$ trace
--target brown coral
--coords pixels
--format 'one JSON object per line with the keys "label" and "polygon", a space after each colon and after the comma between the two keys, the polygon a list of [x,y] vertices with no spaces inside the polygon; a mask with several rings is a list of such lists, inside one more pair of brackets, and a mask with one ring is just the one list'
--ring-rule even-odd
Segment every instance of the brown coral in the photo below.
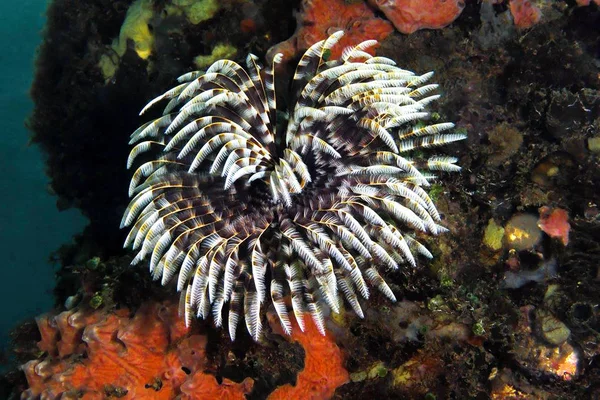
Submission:
{"label": "brown coral", "polygon": [[43,339],[38,346],[49,354],[46,358],[30,361],[23,368],[30,388],[23,393],[23,398],[34,398],[39,397],[54,398],[74,396],[97,399],[115,396],[125,399],[169,399],[179,396],[183,399],[203,399],[208,398],[241,399],[252,390],[253,382],[250,378],[239,384],[225,379],[220,385],[214,376],[202,372],[206,362],[204,351],[206,338],[186,329],[184,323],[177,315],[177,306],[170,302],[145,304],[131,318],[129,310],[120,310],[114,313],[102,311],[66,311],[52,318],[47,316],[37,319]]}
{"label": "brown coral", "polygon": [[363,41],[374,39],[380,41],[386,38],[393,30],[392,23],[376,17],[372,9],[363,2],[349,2],[342,0],[303,0],[302,9],[297,16],[297,29],[293,36],[289,39],[272,47],[267,54],[267,58],[271,59],[276,53],[282,53],[285,59],[291,58],[305,50],[318,41],[325,39],[333,33],[341,30],[345,31],[344,37],[332,51],[331,58],[339,57],[344,47],[354,45]]}

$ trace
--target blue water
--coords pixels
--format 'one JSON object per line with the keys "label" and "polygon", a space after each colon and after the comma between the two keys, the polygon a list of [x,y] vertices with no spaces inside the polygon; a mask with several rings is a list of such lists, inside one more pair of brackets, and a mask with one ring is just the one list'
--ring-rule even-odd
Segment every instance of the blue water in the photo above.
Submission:
{"label": "blue water", "polygon": [[53,304],[52,291],[54,284],[54,268],[48,261],[49,254],[83,228],[86,221],[77,211],[71,210],[59,213],[55,207],[56,198],[47,192],[48,179],[44,173],[44,164],[39,149],[28,144],[30,134],[23,125],[33,106],[28,94],[33,77],[34,56],[41,39],[41,32],[45,19],[46,0],[23,0],[18,2],[3,1],[0,5],[0,93],[0,194],[0,305],[0,348],[4,348],[8,342],[8,332],[19,322],[50,309]]}

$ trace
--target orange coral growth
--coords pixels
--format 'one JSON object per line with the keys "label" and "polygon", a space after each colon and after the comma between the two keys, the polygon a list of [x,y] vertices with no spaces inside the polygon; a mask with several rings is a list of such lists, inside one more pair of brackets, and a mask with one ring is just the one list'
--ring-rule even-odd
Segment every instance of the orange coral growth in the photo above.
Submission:
{"label": "orange coral growth", "polygon": [[539,228],[551,237],[560,239],[565,246],[568,244],[569,240],[570,225],[568,221],[569,219],[567,211],[560,208],[556,208],[552,209],[545,206],[539,209],[540,217],[538,224]]}
{"label": "orange coral growth", "polygon": [[84,345],[81,339],[85,327],[89,324],[96,323],[101,316],[91,313],[86,313],[75,310],[64,312],[55,317],[55,323],[59,332],[59,339],[56,344],[58,356],[63,357],[77,352],[81,352]]}
{"label": "orange coral growth", "polygon": [[247,378],[242,382],[238,384],[228,379],[223,379],[222,383],[218,384],[214,376],[207,374],[195,374],[191,379],[186,381],[181,388],[183,395],[179,398],[183,400],[202,399],[213,399],[226,400],[245,399],[244,395],[252,390],[253,386],[253,379]]}
{"label": "orange coral growth", "polygon": [[44,314],[35,318],[38,329],[40,333],[41,339],[37,344],[39,349],[42,351],[50,353],[56,349],[56,344],[59,339],[58,332],[54,319],[50,314]]}
{"label": "orange coral growth", "polygon": [[206,338],[188,331],[178,314],[176,305],[168,302],[146,304],[139,309],[131,319],[129,310],[120,310],[114,314],[101,311],[67,311],[56,316],[51,323],[48,315],[37,319],[43,339],[38,346],[50,355],[45,359],[29,361],[23,368],[30,388],[24,392],[23,398],[55,398],[73,396],[95,399],[117,396],[123,399],[171,399],[179,396],[183,399],[241,399],[252,390],[253,380],[247,379],[240,384],[226,380],[220,385],[214,376],[202,372],[206,362],[205,352]]}
{"label": "orange coral growth", "polygon": [[526,29],[531,27],[539,22],[541,18],[541,10],[534,4],[533,4],[528,0],[510,0],[509,7],[516,27],[520,29]]}
{"label": "orange coral growth", "polygon": [[437,29],[445,27],[454,21],[462,12],[465,6],[465,2],[461,0],[369,0],[370,3],[382,11],[400,32],[408,34],[412,33],[420,29]]}
{"label": "orange coral growth", "polygon": [[[344,357],[342,352],[336,344],[332,334],[328,331],[325,336],[321,335],[311,317],[307,316],[304,318],[305,324],[305,332],[301,331],[295,319],[291,318],[293,324],[291,338],[301,344],[305,352],[305,368],[299,373],[295,387],[288,384],[278,388],[269,396],[268,400],[309,399],[327,399],[332,397],[337,387],[349,382],[349,375],[344,366]],[[272,319],[270,323],[274,331],[282,334],[281,327],[277,319]]]}
{"label": "orange coral growth", "polygon": [[64,357],[78,351],[84,344],[81,339],[83,331],[86,325],[97,322],[98,315],[91,313],[85,313],[75,310],[70,310],[55,316],[49,314],[45,314],[36,318],[36,322],[41,335],[41,340],[38,344],[38,348],[52,356]]}
{"label": "orange coral growth", "polygon": [[[345,35],[332,50],[331,57],[335,58],[340,56],[343,49],[348,46],[357,44],[365,40],[375,39],[380,41],[386,38],[393,30],[392,24],[382,19],[375,17],[373,10],[362,1],[348,2],[344,0],[304,0],[302,4],[302,10],[297,16],[297,30],[291,38],[269,49],[266,58],[271,59],[276,53],[282,53],[285,59],[291,58],[307,49],[316,42],[325,39],[333,33],[341,30],[345,31]],[[372,48],[368,50],[373,55]]]}

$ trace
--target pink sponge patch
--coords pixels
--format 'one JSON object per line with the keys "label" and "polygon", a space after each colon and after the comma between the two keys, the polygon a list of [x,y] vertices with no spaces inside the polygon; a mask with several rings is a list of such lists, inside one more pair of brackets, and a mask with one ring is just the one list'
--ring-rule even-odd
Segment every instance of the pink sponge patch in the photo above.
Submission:
{"label": "pink sponge patch", "polygon": [[566,247],[569,241],[570,224],[568,223],[569,218],[566,210],[559,208],[552,208],[544,206],[539,209],[540,217],[538,224],[539,228],[551,237],[560,239]]}

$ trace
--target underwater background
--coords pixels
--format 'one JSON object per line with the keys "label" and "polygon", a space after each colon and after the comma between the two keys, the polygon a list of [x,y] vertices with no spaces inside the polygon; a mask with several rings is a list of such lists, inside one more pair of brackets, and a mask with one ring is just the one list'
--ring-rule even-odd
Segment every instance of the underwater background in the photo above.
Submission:
{"label": "underwater background", "polygon": [[[4,259],[1,295],[4,374],[0,375],[0,398],[243,399],[509,399],[600,398],[600,0],[54,0],[2,4],[2,132],[3,202],[0,230]],[[187,131],[171,149],[159,149],[175,138],[165,125],[136,131],[139,126],[160,117],[166,98],[140,117],[139,112],[150,101],[178,84],[177,76],[210,67],[222,73],[218,76],[188,75],[190,91],[219,106],[195,109],[224,121],[245,124],[273,160],[284,160],[282,130],[288,122],[300,158],[260,166],[280,172],[278,189],[269,174],[252,181],[242,174],[232,187],[222,183],[228,173],[187,176],[190,153],[167,163],[169,174],[153,176],[161,186],[140,200],[129,184],[161,166],[158,156],[173,157],[182,145],[205,146],[208,136],[191,145]],[[242,250],[232,264],[211,248],[210,271],[184,257],[189,237],[228,240],[266,227],[259,246]],[[216,84],[229,96],[240,88],[249,97],[229,104],[226,96],[205,96]],[[299,90],[318,73],[328,84],[313,86],[310,101]],[[192,228],[171,244],[164,228]],[[333,66],[344,63],[343,57],[357,62],[343,78]],[[326,133],[324,143],[300,134],[307,128]],[[196,171],[206,173],[215,156],[209,152]],[[190,216],[196,214],[220,220],[211,236],[212,225]],[[159,138],[145,152],[131,142]],[[225,282],[233,282],[230,299],[219,298]],[[320,42],[303,60],[293,85],[294,69],[307,49]],[[405,71],[378,75],[394,62]],[[178,192],[182,175],[193,188]],[[343,48],[373,39],[351,53]],[[316,108],[292,112],[295,106],[308,103]],[[323,209],[339,212],[316,221]],[[275,146],[266,143],[277,124]],[[171,110],[185,120],[190,118],[177,106]],[[123,246],[130,230],[138,240]],[[197,281],[205,287],[186,297]],[[272,62],[276,93],[270,92]],[[141,243],[160,258],[139,251]],[[125,168],[130,154],[137,156],[130,169]],[[153,224],[135,223],[136,218],[148,218]],[[253,60],[265,68],[258,74]]]}
{"label": "underwater background", "polygon": [[3,122],[0,150],[2,174],[0,178],[3,200],[0,210],[0,247],[4,256],[2,268],[3,277],[0,281],[0,300],[2,304],[0,322],[0,341],[3,353],[9,343],[8,332],[21,321],[35,316],[54,306],[53,290],[55,286],[55,266],[50,261],[50,255],[85,227],[85,220],[77,210],[58,211],[55,197],[49,191],[44,161],[39,146],[30,145],[31,132],[24,125],[33,108],[29,92],[33,77],[35,54],[42,38],[47,0],[25,0],[19,3],[5,2],[0,3],[0,39],[2,48],[0,82],[0,117]]}

